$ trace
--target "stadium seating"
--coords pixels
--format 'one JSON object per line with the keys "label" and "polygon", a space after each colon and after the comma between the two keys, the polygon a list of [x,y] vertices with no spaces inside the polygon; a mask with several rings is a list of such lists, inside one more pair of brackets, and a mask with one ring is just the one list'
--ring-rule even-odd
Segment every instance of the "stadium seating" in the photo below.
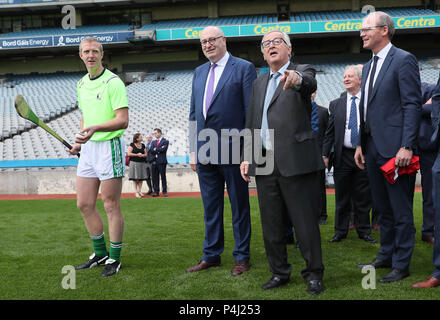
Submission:
{"label": "stadium seating", "polygon": [[57,117],[73,109],[76,103],[76,84],[82,75],[79,73],[71,73],[67,74],[59,73],[60,74],[40,75],[14,76],[12,80],[12,85],[10,84],[6,87],[0,87],[0,103],[1,107],[0,112],[1,119],[0,123],[0,138],[3,139],[29,128],[33,125],[29,122],[19,117],[14,108],[14,99],[17,94],[22,94],[37,116],[44,121],[48,121]]}
{"label": "stadium seating", "polygon": [[[318,12],[304,13],[292,14],[290,17],[290,21],[294,22],[309,21],[332,20],[362,19],[366,15],[359,11],[329,11],[327,12]],[[412,8],[400,8],[396,9],[379,9],[388,14],[392,17],[409,16],[429,15],[433,15],[438,14],[431,10],[426,9]]]}
{"label": "stadium seating", "polygon": [[[76,83],[83,73],[55,73],[12,77],[14,88],[0,87],[0,139],[0,160],[64,159],[69,157],[63,145],[43,130],[34,126],[17,115],[13,105],[13,100],[16,94],[23,94],[32,108],[44,121],[67,141],[73,142],[78,131],[81,115],[80,111],[75,107],[76,101]],[[127,148],[130,143],[134,133],[140,132],[144,135],[157,127],[162,129],[164,135],[170,142],[168,157],[184,157],[188,155],[189,147],[187,138],[189,125],[188,120],[193,70],[165,72],[160,73],[163,80],[157,80],[156,75],[151,74],[145,78],[144,82],[135,82],[127,86],[127,92],[129,104],[130,125],[125,132],[124,138]],[[327,107],[330,101],[338,97],[344,90],[342,83],[342,77],[347,62],[338,63],[319,63],[313,64],[317,71],[318,90],[316,99],[317,103]],[[419,61],[422,81],[430,83],[436,83],[439,75],[437,59],[425,59]],[[365,61],[351,62],[351,64],[364,63]]]}
{"label": "stadium seating", "polygon": [[274,23],[278,22],[277,15],[256,15],[250,16],[237,16],[217,18],[190,19],[178,20],[165,20],[150,24],[145,25],[137,30],[143,30],[176,28],[197,27],[202,27],[210,25],[220,26],[222,25],[255,24]]}

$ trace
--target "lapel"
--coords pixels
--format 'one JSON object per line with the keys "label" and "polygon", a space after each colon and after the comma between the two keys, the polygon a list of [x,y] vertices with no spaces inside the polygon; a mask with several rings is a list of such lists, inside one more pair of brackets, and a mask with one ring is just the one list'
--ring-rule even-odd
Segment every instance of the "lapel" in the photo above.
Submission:
{"label": "lapel", "polygon": [[347,111],[347,92],[343,92],[345,93],[340,97],[338,104],[338,110],[337,115],[340,122],[341,120],[341,124],[336,127],[339,127],[344,128],[344,132],[345,131],[345,127]]}
{"label": "lapel", "polygon": [[347,92],[344,92],[344,93],[339,99],[336,105],[335,110],[335,121],[334,125],[335,129],[335,142],[338,141],[342,141],[342,145],[344,141],[345,129],[346,122],[347,104]]}
{"label": "lapel", "polygon": [[368,101],[371,102],[377,92],[384,77],[392,61],[395,52],[395,48],[396,47],[392,46],[389,51],[383,63],[379,73],[374,84],[373,91],[371,95],[369,93]]}
{"label": "lapel", "polygon": [[199,88],[201,88],[202,89],[198,90],[199,94],[197,98],[198,98],[198,102],[199,100],[201,102],[196,105],[200,106],[198,111],[203,119],[203,112],[204,106],[203,104],[205,91],[206,83],[208,80],[208,76],[210,68],[210,63],[208,62],[203,65],[200,70],[200,76],[197,78],[199,79],[197,84]]}
{"label": "lapel", "polygon": [[[283,90],[284,82],[279,82],[279,83],[274,94],[270,103],[268,107],[268,109],[269,109],[278,97],[282,91]],[[290,62],[287,68],[287,70],[294,70],[294,65]],[[263,105],[264,103],[264,97],[263,99]],[[284,75],[282,74],[280,77],[281,77]]]}
{"label": "lapel", "polygon": [[[229,56],[228,60],[224,69],[217,85],[211,101],[211,107],[215,100],[216,98],[224,87],[225,83],[227,83],[232,73],[235,62],[235,60],[233,56],[229,53],[230,56]],[[211,108],[207,111],[209,112]]]}

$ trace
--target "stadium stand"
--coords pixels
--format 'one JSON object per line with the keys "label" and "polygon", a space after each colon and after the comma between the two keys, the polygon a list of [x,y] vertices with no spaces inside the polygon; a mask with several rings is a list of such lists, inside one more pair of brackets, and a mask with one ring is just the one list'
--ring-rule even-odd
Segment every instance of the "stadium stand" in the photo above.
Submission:
{"label": "stadium stand", "polygon": [[[261,25],[272,29],[282,22],[354,21],[362,19],[365,15],[359,8],[353,9],[348,5],[332,4],[333,10],[322,10],[321,6],[297,2],[289,4],[302,9],[295,11],[291,9],[285,20],[280,21],[275,4],[270,8],[263,3],[273,1],[255,1],[255,5],[261,7],[261,14],[256,10],[250,10],[238,2],[233,13],[234,1],[228,1],[228,14],[221,14],[223,3],[218,2],[217,7],[205,1],[183,1],[178,16],[165,8],[173,9],[173,5],[150,1],[143,6],[139,5],[133,10],[151,9],[149,22],[136,25],[129,20],[118,23],[102,24],[102,19],[93,26],[95,16],[101,19],[106,15],[99,13],[86,19],[90,11],[97,12],[107,10],[105,0],[101,9],[86,1],[80,13],[87,24],[71,29],[45,27],[33,28],[12,26],[16,32],[0,34],[0,40],[5,38],[6,44],[20,38],[51,37],[51,43],[46,50],[39,47],[35,53],[30,47],[0,45],[0,57],[8,57],[7,52],[14,52],[10,56],[19,55],[28,56],[30,65],[37,65],[45,60],[31,59],[40,55],[53,56],[59,65],[50,71],[63,70],[64,61],[57,54],[72,55],[77,52],[76,43],[70,43],[70,48],[56,46],[63,40],[72,37],[121,32],[121,37],[114,43],[106,43],[105,51],[111,56],[110,61],[122,75],[124,69],[147,73],[142,82],[133,82],[126,87],[130,106],[130,124],[124,135],[125,143],[129,144],[134,133],[139,131],[144,134],[159,126],[170,141],[168,156],[177,162],[186,161],[188,154],[187,132],[193,65],[204,61],[197,41],[182,42],[169,38],[166,43],[159,41],[134,46],[127,38],[139,31],[173,30],[191,28],[198,30],[208,25],[227,26],[241,26]],[[85,73],[79,68],[80,64],[71,59],[67,70],[78,70],[78,72],[36,73],[18,75],[24,71],[5,74],[9,81],[3,83],[0,75],[0,161],[8,161],[62,159],[75,159],[66,153],[64,146],[44,131],[18,116],[13,105],[16,94],[22,94],[38,116],[68,141],[73,142],[75,134],[78,130],[81,114],[76,107],[76,83]],[[317,71],[318,89],[316,103],[325,106],[343,92],[342,75],[347,64],[366,63],[363,58],[347,60],[343,53],[340,58],[327,62],[315,61],[307,56],[301,56],[302,61],[313,64]],[[410,17],[431,16],[438,20],[439,14],[433,6],[419,6],[390,1],[389,7],[380,9],[395,17]],[[255,42],[262,34],[245,35],[243,42],[231,43],[231,51],[240,56],[243,44],[244,57],[254,62],[261,72],[267,71],[259,56],[259,49],[255,47]],[[432,58],[422,58],[420,64],[422,81],[433,83],[438,79],[439,64],[434,53]],[[359,46],[359,37],[353,33],[333,32],[339,45],[351,42],[353,47]],[[191,66],[179,71],[159,70],[159,65],[168,63],[183,64],[188,61]],[[23,0],[16,6],[16,14],[29,4]],[[39,8],[42,18],[46,9],[49,17],[52,12],[45,5]],[[326,45],[311,54],[326,55]],[[122,2],[112,8],[128,10]],[[194,11],[193,3],[208,10]],[[149,60],[148,53],[156,54],[160,57]],[[154,65],[154,73],[148,74],[148,67]],[[182,58],[172,53],[183,51]],[[33,8],[40,1],[31,0]],[[133,55],[129,55],[129,50],[139,50]],[[358,48],[349,54],[359,54]],[[144,49],[146,53],[142,56],[137,57]],[[431,30],[421,30],[428,34]],[[434,30],[439,28],[437,21]],[[3,24],[9,20],[3,18]],[[186,40],[196,40],[192,37]]]}
{"label": "stadium stand", "polygon": [[[53,138],[42,129],[38,128],[18,116],[13,106],[13,100],[16,94],[22,93],[38,116],[68,141],[74,141],[75,134],[78,130],[81,116],[80,111],[75,108],[76,100],[76,83],[82,75],[81,73],[68,73],[64,74],[49,74],[29,76],[13,76],[14,88],[1,88],[1,136],[4,141],[0,142],[0,160],[62,159],[68,157],[63,145]],[[144,134],[158,127],[162,129],[170,144],[168,156],[186,160],[189,148],[187,138],[188,118],[193,70],[188,70],[174,72],[166,71],[161,73],[163,80],[158,81],[152,76],[148,77],[142,82],[135,82],[127,86],[127,92],[130,108],[130,125],[123,136],[127,146],[130,142],[134,133],[139,132]],[[317,71],[318,90],[316,102],[321,105],[326,106],[343,92],[342,77],[346,62],[313,64]],[[422,82],[435,83],[438,78],[437,59],[432,59],[420,60],[421,76]],[[351,64],[363,63],[359,61]]]}
{"label": "stadium stand", "polygon": [[275,23],[279,21],[276,15],[246,15],[244,16],[237,16],[217,18],[192,19],[172,20],[167,20],[145,25],[138,29],[139,30],[164,29],[178,28],[197,27],[202,27],[210,25],[220,26],[231,25],[259,24],[266,23]]}

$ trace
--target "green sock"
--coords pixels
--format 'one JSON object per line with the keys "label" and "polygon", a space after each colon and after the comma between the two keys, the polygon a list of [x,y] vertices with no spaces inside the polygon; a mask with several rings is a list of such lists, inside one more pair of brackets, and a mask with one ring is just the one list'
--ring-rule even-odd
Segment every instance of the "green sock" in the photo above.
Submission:
{"label": "green sock", "polygon": [[111,242],[110,240],[110,249],[109,258],[112,259],[119,261],[120,261],[120,255],[122,247],[122,242]]}
{"label": "green sock", "polygon": [[100,234],[102,235],[95,236],[91,236],[91,237],[93,244],[94,251],[97,256],[103,257],[107,255],[108,254],[104,237],[104,233]]}

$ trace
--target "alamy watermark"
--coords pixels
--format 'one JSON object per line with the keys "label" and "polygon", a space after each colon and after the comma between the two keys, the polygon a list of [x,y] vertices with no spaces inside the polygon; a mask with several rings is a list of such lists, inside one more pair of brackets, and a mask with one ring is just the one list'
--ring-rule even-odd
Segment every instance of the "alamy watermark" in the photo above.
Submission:
{"label": "alamy watermark", "polygon": [[70,265],[64,265],[61,271],[62,274],[66,274],[63,278],[61,282],[61,287],[66,290],[71,289],[76,289],[76,272],[74,267]]}
{"label": "alamy watermark", "polygon": [[363,289],[367,290],[370,289],[376,289],[376,270],[373,266],[369,265],[367,265],[362,268],[362,273],[367,275],[363,277],[361,284]]}

